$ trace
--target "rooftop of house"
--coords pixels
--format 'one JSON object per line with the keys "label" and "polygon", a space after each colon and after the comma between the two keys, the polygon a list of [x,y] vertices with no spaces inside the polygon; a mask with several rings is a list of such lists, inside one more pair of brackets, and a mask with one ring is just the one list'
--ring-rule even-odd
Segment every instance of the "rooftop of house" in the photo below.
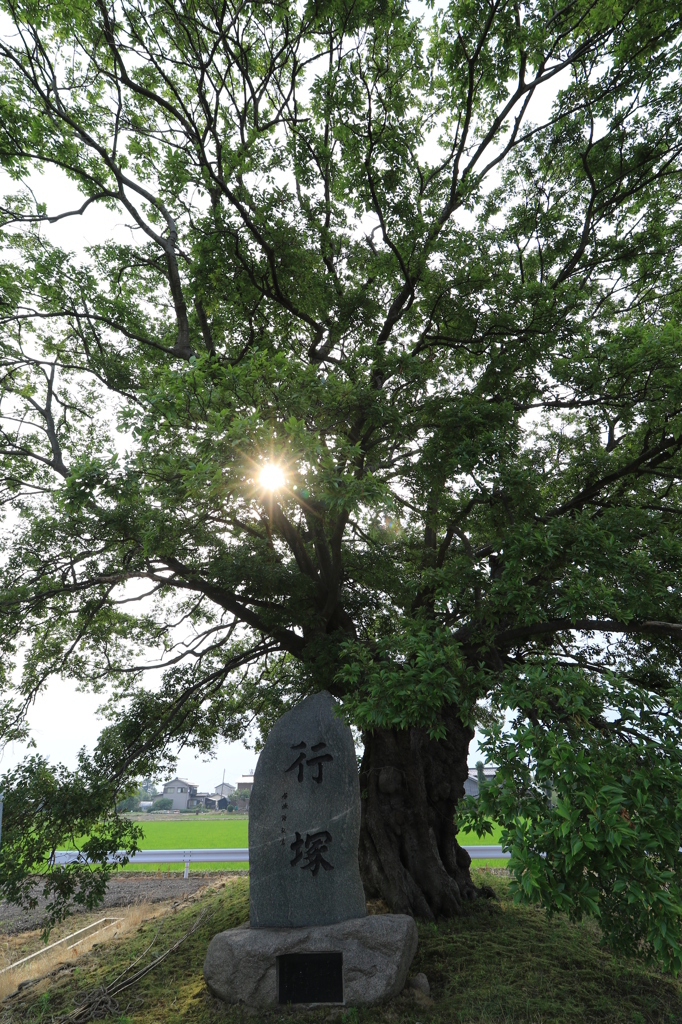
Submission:
{"label": "rooftop of house", "polygon": [[[485,765],[483,768],[483,774],[485,779],[491,779],[495,777],[498,770],[497,766]],[[468,767],[468,777],[471,779],[478,779],[478,769],[476,766],[472,767]]]}

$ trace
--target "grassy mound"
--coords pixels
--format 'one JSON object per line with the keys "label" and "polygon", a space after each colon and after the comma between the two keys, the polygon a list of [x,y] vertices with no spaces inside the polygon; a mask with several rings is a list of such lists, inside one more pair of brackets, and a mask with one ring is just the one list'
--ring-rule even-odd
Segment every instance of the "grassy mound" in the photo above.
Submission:
{"label": "grassy mound", "polygon": [[238,925],[248,918],[248,879],[235,877],[218,890],[209,890],[169,911],[163,919],[145,923],[135,934],[96,947],[77,961],[4,1002],[0,1011],[2,1024],[47,1024],[64,1018],[95,991],[109,984],[137,960],[128,977],[171,946],[202,918],[184,942],[152,971],[115,997],[115,1003],[102,1003],[97,1019],[118,1024],[176,1024],[238,1024],[252,1020],[342,1024],[553,1024],[582,1024],[601,1021],[611,1024],[671,1024],[682,1021],[682,984],[659,974],[636,960],[617,959],[601,948],[594,924],[573,925],[562,919],[548,919],[543,911],[513,906],[508,897],[506,876],[492,878],[499,901],[481,901],[464,917],[437,925],[420,925],[420,944],[411,973],[424,972],[432,985],[431,1000],[419,993],[404,994],[386,1006],[364,1009],[327,1008],[308,1011],[297,1008],[255,1013],[222,1005],[211,998],[203,983],[202,968],[206,947],[215,932]]}

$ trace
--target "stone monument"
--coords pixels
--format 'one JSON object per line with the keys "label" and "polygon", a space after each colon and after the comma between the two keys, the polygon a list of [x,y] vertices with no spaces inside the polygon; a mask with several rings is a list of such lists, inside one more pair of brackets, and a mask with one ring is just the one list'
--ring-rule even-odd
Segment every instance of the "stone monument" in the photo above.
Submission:
{"label": "stone monument", "polygon": [[360,826],[360,796],[355,751],[350,729],[335,714],[335,700],[325,691],[308,698],[276,722],[258,761],[249,810],[250,927],[295,927],[332,924],[367,915],[357,856]]}
{"label": "stone monument", "polygon": [[418,943],[415,923],[408,915],[367,915],[357,856],[360,825],[360,793],[354,746],[350,730],[336,714],[336,701],[327,691],[310,696],[276,722],[268,738],[257,765],[249,810],[250,926],[223,932],[213,937],[205,957],[204,976],[211,993],[225,1001],[257,1006],[293,1003],[372,1004],[401,992]]}

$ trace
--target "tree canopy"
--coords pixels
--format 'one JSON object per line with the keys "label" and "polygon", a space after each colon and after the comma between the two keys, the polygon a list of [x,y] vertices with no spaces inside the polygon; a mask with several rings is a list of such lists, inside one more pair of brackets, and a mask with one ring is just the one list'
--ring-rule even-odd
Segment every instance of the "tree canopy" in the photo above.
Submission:
{"label": "tree canopy", "polygon": [[[109,724],[74,774],[34,756],[7,776],[0,886],[13,899],[30,899],[29,874],[67,836],[89,835],[94,859],[136,843],[136,828],[117,817],[114,806],[135,778],[163,771],[179,742],[207,752],[215,742],[268,725],[302,695],[328,687],[363,734],[418,729],[437,743],[446,738],[448,714],[483,731],[488,758],[501,766],[496,782],[457,820],[505,825],[519,896],[571,914],[595,914],[613,944],[643,949],[674,970],[681,965],[680,643],[682,639],[680,221],[682,126],[679,5],[668,0],[459,0],[422,6],[394,0],[117,0],[0,0],[0,160],[4,173],[0,246],[0,500],[5,511],[0,597],[4,737],[24,738],[26,709],[52,678],[69,678],[101,692]],[[89,217],[97,207],[128,228],[71,253],[53,241],[52,224]],[[95,889],[76,868],[47,870],[57,915],[69,893],[96,900],[108,869],[102,866]],[[37,173],[68,179],[83,197],[74,208],[35,199]],[[283,483],[268,488],[261,472],[278,466]]]}

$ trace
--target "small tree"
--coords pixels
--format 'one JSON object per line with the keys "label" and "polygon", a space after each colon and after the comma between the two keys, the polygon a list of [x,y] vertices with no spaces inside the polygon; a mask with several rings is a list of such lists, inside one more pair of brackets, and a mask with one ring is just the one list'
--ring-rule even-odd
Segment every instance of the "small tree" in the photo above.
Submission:
{"label": "small tree", "polygon": [[130,812],[139,810],[140,806],[140,799],[136,796],[131,796],[117,804],[116,808],[117,812]]}

